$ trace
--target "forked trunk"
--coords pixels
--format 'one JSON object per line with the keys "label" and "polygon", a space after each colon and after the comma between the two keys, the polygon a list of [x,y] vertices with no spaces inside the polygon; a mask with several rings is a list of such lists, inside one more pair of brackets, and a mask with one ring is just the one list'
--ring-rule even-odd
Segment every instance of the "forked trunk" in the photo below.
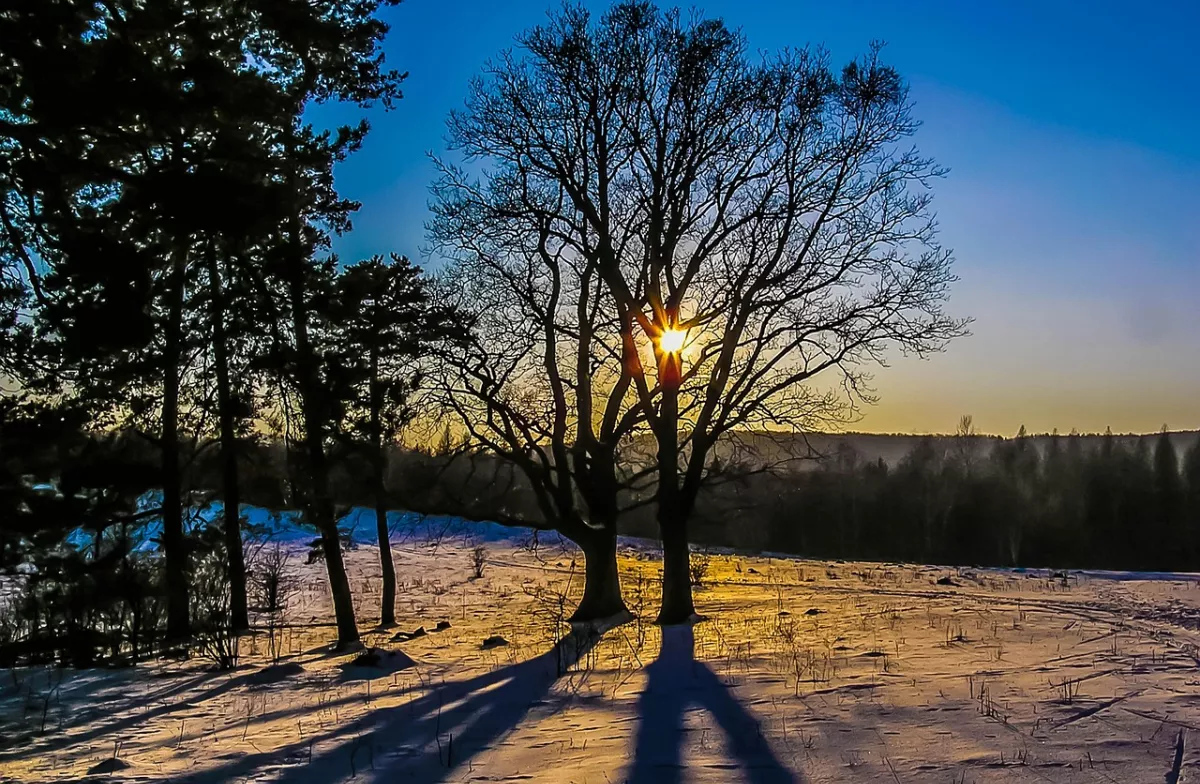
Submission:
{"label": "forked trunk", "polygon": [[321,436],[322,424],[313,409],[314,404],[311,398],[303,403],[305,407],[306,437],[310,469],[312,522],[320,532],[324,559],[326,564],[338,633],[337,647],[341,649],[358,641],[359,635],[356,624],[351,591],[342,555],[340,538],[331,497],[329,493],[327,463]]}
{"label": "forked trunk", "polygon": [[616,537],[615,528],[607,527],[587,537],[579,543],[584,554],[585,566],[585,576],[584,593],[576,610],[570,620],[574,622],[588,622],[608,618],[627,611],[622,596],[616,558]]}
{"label": "forked trunk", "polygon": [[338,633],[337,648],[342,649],[359,641],[351,592],[342,556],[341,545],[329,485],[328,466],[324,443],[325,421],[324,393],[316,364],[316,357],[310,340],[303,265],[304,257],[298,246],[300,231],[299,226],[292,226],[292,241],[295,245],[289,282],[298,382],[301,400],[309,474],[311,522],[320,532],[324,559],[326,564]]}

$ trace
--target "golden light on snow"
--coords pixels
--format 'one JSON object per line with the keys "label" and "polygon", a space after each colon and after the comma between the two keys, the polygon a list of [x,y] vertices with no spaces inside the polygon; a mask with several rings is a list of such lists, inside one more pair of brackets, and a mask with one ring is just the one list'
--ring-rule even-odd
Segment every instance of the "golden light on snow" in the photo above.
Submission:
{"label": "golden light on snow", "polygon": [[668,328],[662,332],[658,339],[659,347],[663,353],[671,354],[680,352],[684,346],[687,334],[686,330],[672,328]]}

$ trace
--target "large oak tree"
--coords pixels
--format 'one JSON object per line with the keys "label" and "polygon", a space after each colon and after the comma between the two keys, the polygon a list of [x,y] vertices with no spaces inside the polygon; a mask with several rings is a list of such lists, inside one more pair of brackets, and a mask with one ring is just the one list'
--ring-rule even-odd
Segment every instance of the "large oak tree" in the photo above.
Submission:
{"label": "large oak tree", "polygon": [[[923,355],[963,332],[965,324],[943,311],[953,279],[950,253],[937,243],[930,188],[942,171],[907,143],[917,129],[903,79],[883,62],[878,48],[836,70],[825,53],[811,48],[754,56],[740,34],[717,20],[660,10],[648,2],[622,2],[597,19],[580,7],[568,6],[519,38],[519,49],[501,54],[472,85],[466,108],[450,118],[450,140],[483,174],[482,185],[464,171],[449,169],[440,191],[443,213],[466,215],[500,233],[503,249],[484,244],[467,220],[457,223],[457,238],[436,222],[434,234],[480,264],[504,255],[514,289],[536,293],[565,279],[604,283],[587,301],[606,310],[617,350],[583,346],[575,386],[601,374],[628,382],[632,394],[620,396],[614,421],[642,419],[657,443],[657,514],[664,545],[664,595],[660,621],[677,623],[692,615],[687,525],[721,439],[739,429],[804,430],[871,398],[864,369],[897,350]],[[686,331],[682,352],[664,350],[662,336]],[[574,428],[593,419],[575,415]]]}

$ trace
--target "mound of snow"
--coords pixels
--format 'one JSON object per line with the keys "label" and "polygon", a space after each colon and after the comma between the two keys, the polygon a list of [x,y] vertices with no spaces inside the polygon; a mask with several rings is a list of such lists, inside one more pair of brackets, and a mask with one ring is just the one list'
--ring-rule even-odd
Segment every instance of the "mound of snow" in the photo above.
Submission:
{"label": "mound of snow", "polygon": [[416,666],[416,661],[402,651],[371,647],[358,654],[351,660],[340,665],[343,680],[368,680],[393,674]]}

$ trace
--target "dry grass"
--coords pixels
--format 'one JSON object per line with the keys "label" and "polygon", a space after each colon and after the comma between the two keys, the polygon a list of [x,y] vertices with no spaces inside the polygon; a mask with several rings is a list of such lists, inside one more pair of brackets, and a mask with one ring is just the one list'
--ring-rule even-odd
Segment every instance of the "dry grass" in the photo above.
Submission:
{"label": "dry grass", "polygon": [[[200,662],[160,662],[121,671],[14,670],[5,674],[0,695],[0,779],[67,782],[104,763],[112,780],[192,776],[321,782],[388,770],[399,764],[447,782],[529,775],[544,781],[622,781],[636,763],[644,697],[661,651],[662,631],[650,623],[659,600],[659,563],[630,550],[621,556],[621,582],[634,619],[594,639],[576,635],[555,649],[582,589],[582,562],[568,553],[531,552],[516,546],[489,544],[485,569],[477,569],[476,544],[444,542],[435,550],[411,545],[397,551],[400,629],[428,632],[399,643],[371,625],[379,590],[377,552],[366,546],[348,555],[367,645],[403,650],[417,665],[348,678],[345,657],[330,655],[331,617],[320,567],[290,560],[287,611],[242,642],[240,667],[217,674]],[[794,781],[971,782],[1054,781],[1073,782],[1160,781],[1172,771],[1185,782],[1196,763],[1180,745],[1185,730],[1200,731],[1200,676],[1194,656],[1200,641],[1200,589],[1193,583],[1120,583],[1098,580],[1055,580],[996,572],[955,571],[952,586],[937,584],[946,571],[915,566],[807,562],[708,553],[697,602],[708,619],[691,630],[691,666],[680,677],[711,673]],[[748,762],[701,692],[687,692],[698,700],[657,745],[677,744],[690,781],[726,781]],[[467,716],[503,719],[502,731],[486,738]],[[508,644],[484,648],[491,635]]]}

